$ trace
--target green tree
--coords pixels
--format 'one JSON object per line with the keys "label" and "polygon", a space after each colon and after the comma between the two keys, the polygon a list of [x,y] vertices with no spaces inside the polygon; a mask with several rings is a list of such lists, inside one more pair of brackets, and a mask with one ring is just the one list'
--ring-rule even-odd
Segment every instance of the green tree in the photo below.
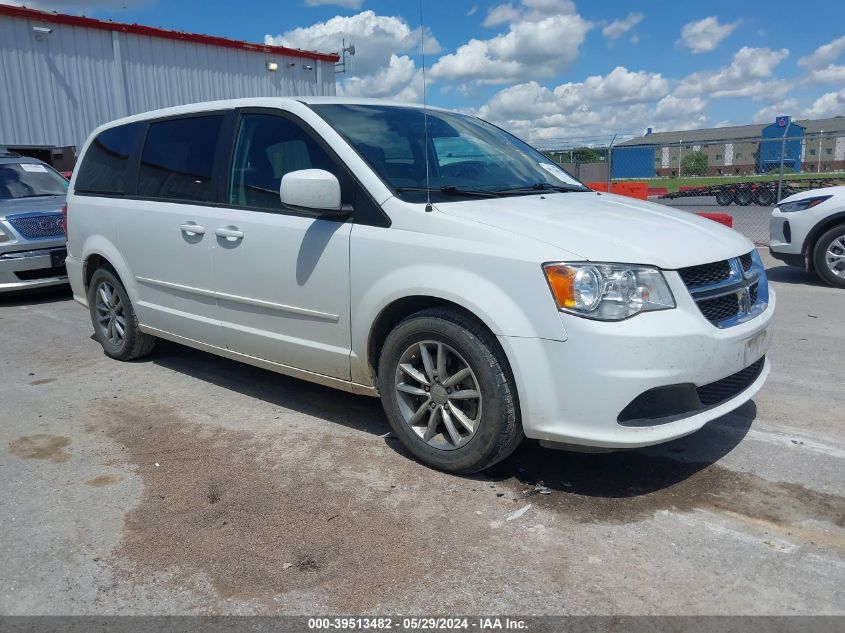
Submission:
{"label": "green tree", "polygon": [[704,152],[696,151],[683,157],[681,164],[681,171],[683,176],[703,176],[707,175],[708,161],[708,156]]}
{"label": "green tree", "polygon": [[588,163],[599,162],[601,159],[601,154],[592,148],[584,147],[573,150],[575,162],[582,163]]}

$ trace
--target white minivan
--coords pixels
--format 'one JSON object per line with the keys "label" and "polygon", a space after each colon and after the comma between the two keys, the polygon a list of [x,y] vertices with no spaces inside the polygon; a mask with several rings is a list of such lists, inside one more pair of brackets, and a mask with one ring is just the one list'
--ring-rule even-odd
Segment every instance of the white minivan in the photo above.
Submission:
{"label": "white minivan", "polygon": [[548,446],[623,448],[651,445],[689,434],[753,397],[769,373],[770,324],[775,304],[760,257],[747,238],[714,222],[679,210],[589,190],[521,140],[478,118],[438,109],[368,100],[322,98],[229,100],[177,107],[118,120],[96,129],[84,147],[68,196],[68,272],[76,300],[90,309],[96,337],[108,356],[124,361],[148,354],[158,337],[357,394],[380,396],[392,430],[418,459],[437,468],[465,474],[481,470],[508,456],[526,435]]}

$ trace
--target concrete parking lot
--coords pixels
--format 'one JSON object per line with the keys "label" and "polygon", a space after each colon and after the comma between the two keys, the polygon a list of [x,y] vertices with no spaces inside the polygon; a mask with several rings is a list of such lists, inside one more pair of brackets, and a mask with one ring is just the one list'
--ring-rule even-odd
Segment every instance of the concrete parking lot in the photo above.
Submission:
{"label": "concrete parking lot", "polygon": [[[106,358],[92,338],[88,314],[65,293],[0,299],[0,522],[0,612],[5,614],[314,613],[713,614],[845,614],[845,292],[823,286],[813,277],[764,256],[778,299],[770,380],[754,401],[687,438],[651,449],[593,455],[553,452],[528,441],[512,457],[480,477],[458,477],[432,471],[412,461],[392,437],[377,400],[341,393],[167,343],[144,361],[121,364]],[[511,521],[507,517],[530,503],[528,511]]]}

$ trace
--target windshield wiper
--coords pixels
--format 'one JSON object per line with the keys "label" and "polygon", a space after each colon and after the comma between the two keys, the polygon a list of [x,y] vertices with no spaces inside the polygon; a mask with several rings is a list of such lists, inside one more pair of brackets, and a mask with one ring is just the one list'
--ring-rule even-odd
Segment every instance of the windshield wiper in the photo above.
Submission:
{"label": "windshield wiper", "polygon": [[468,187],[452,185],[445,185],[439,188],[413,187],[396,187],[396,192],[425,192],[440,193],[451,196],[459,196],[482,197],[488,198],[491,197],[500,197],[499,192],[480,188]]}
{"label": "windshield wiper", "polygon": [[585,188],[577,185],[556,185],[544,182],[539,182],[534,184],[517,187],[494,190],[498,194],[506,194],[535,193],[544,191],[565,192],[578,192],[589,191]]}

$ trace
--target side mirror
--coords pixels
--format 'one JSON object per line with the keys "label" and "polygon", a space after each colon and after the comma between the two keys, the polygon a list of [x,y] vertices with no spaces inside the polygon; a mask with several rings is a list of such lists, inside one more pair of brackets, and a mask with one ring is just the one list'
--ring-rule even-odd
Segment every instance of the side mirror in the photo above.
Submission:
{"label": "side mirror", "polygon": [[340,185],[337,177],[327,171],[318,169],[305,169],[287,173],[282,177],[280,185],[280,196],[283,206],[295,210],[324,215],[341,215],[348,214],[349,210],[344,208],[341,203]]}

